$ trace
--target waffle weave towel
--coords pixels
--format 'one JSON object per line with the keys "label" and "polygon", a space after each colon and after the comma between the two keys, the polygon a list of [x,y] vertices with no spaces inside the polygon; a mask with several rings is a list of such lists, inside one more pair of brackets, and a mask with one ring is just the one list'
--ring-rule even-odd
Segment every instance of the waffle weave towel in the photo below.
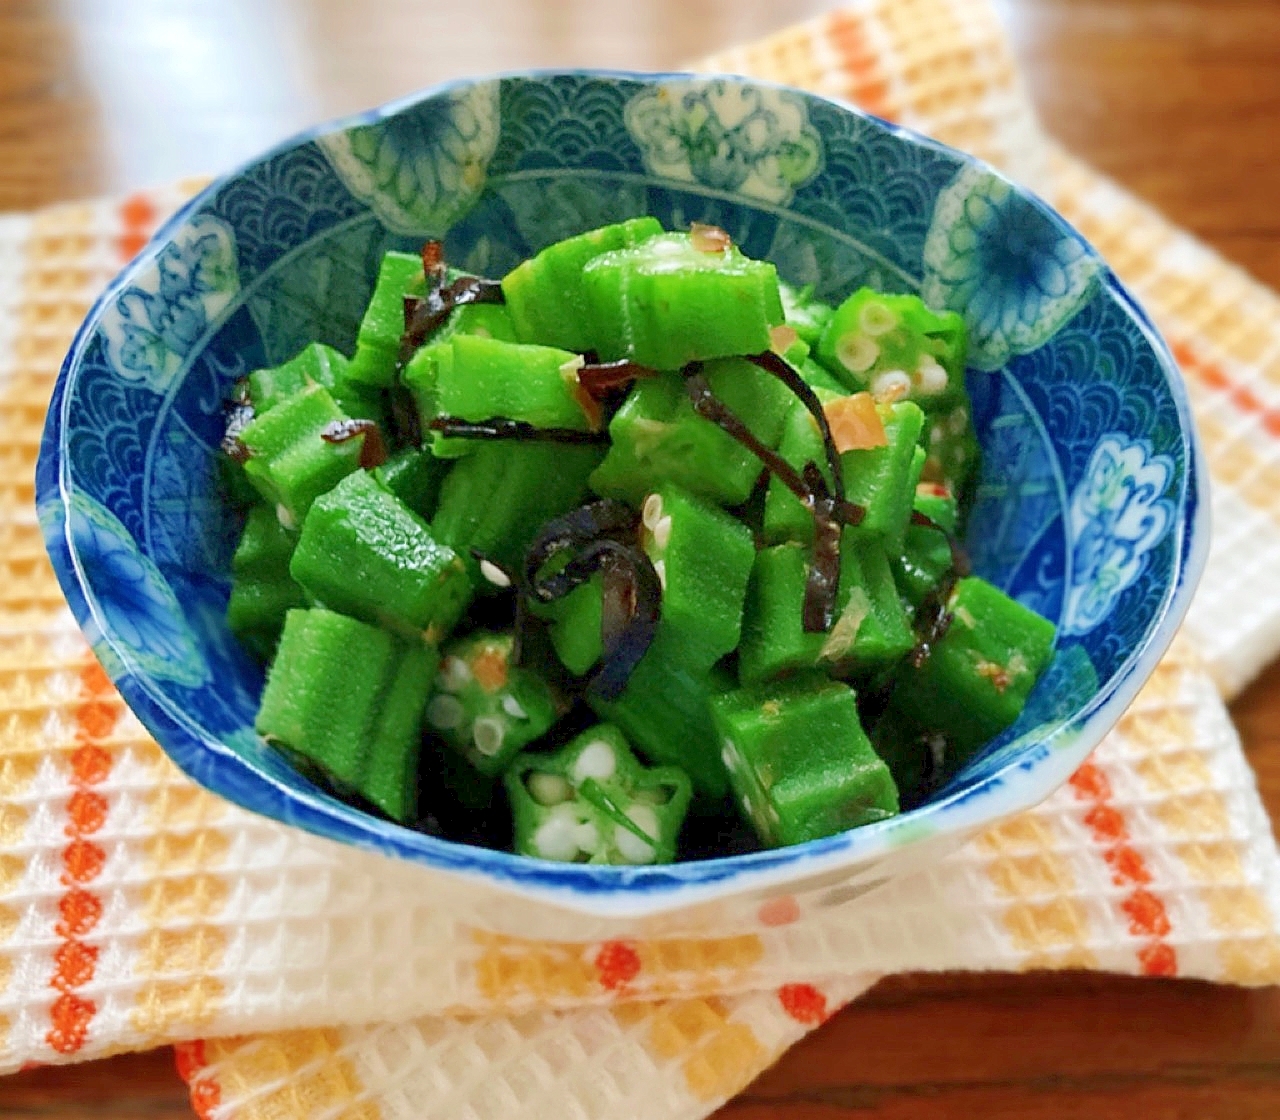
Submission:
{"label": "waffle weave towel", "polygon": [[1130,712],[1073,780],[1043,806],[984,835],[928,875],[891,884],[868,905],[805,913],[788,899],[770,901],[735,938],[541,945],[460,928],[418,888],[413,868],[365,856],[251,816],[198,790],[177,773],[124,707],[72,624],[45,558],[32,505],[32,471],[48,393],[72,333],[96,293],[195,184],[0,220],[0,660],[0,1070],[176,1042],[198,1115],[226,1120],[489,1118],[695,1118],[710,1111],[881,974],[906,969],[1080,967],[1261,985],[1280,981],[1280,860],[1249,769],[1222,704],[1280,648],[1280,598],[1255,579],[1280,561],[1280,305],[1274,296],[1060,150],[1040,132],[988,0],[861,0],[759,44],[705,60],[702,68],[755,74],[841,97],[991,160],[1045,195],[1095,243],[1159,321],[1186,371],[1211,468],[1217,533],[1207,577],[1182,635]]}

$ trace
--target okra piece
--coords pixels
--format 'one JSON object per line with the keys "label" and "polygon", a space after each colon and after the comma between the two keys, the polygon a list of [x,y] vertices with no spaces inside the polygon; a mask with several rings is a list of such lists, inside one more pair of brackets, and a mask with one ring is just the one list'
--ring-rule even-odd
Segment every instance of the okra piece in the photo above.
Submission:
{"label": "okra piece", "polygon": [[430,518],[434,512],[441,486],[450,464],[436,458],[428,452],[409,447],[397,453],[372,472],[375,479],[412,511],[422,518]]}
{"label": "okra piece", "polygon": [[633,247],[663,232],[660,223],[652,217],[641,217],[593,230],[552,244],[508,273],[501,282],[507,307],[518,341],[545,345],[576,352],[593,349],[592,314],[584,288],[583,269],[590,261],[607,252]]}
{"label": "okra piece", "polygon": [[785,324],[795,330],[799,338],[805,342],[810,349],[817,347],[824,329],[834,313],[832,307],[813,297],[811,286],[800,289],[779,280],[779,290],[784,313]]}
{"label": "okra piece", "polygon": [[557,657],[574,676],[584,676],[604,653],[601,632],[603,608],[602,579],[598,573],[588,581],[575,588],[567,595],[551,604],[537,606],[536,611],[550,622],[550,638]]}
{"label": "okra piece", "polygon": [[850,295],[835,311],[824,328],[817,346],[817,358],[852,391],[869,389],[878,396],[902,394],[926,407],[964,398],[964,360],[968,343],[963,318],[954,311],[934,312],[918,296],[883,294],[866,287]]}
{"label": "okra piece", "polygon": [[[590,483],[597,494],[639,504],[649,491],[669,482],[724,506],[738,505],[747,499],[763,469],[760,459],[715,424],[695,413],[679,375],[666,374],[638,381],[610,423],[610,448]],[[755,436],[769,448],[776,448],[795,398],[783,384],[749,362],[733,359],[708,363],[703,371],[714,394],[746,422]]]}
{"label": "okra piece", "polygon": [[[499,417],[522,421],[537,427],[589,431],[590,425],[577,396],[577,369],[583,365],[582,356],[551,347],[513,343],[471,335],[455,335],[448,344],[451,350],[448,360],[438,355],[436,373],[436,404],[439,414],[473,422]],[[449,439],[436,433],[432,452],[439,457],[455,457],[472,451],[477,445],[475,440]]]}
{"label": "okra piece", "polygon": [[281,527],[274,510],[259,504],[250,510],[231,563],[232,588],[227,610],[228,626],[242,644],[262,662],[269,660],[279,638],[287,610],[306,605],[302,590],[289,575],[289,562],[297,539]]}
{"label": "okra piece", "polygon": [[464,305],[453,310],[444,324],[433,334],[428,342],[417,350],[405,365],[400,378],[412,396],[421,418],[428,420],[439,413],[436,387],[439,362],[442,356],[452,357],[451,339],[458,335],[472,335],[478,338],[515,342],[515,330],[506,308],[500,305],[476,303]]}
{"label": "okra piece", "polygon": [[421,718],[436,667],[437,653],[418,643],[403,643],[384,631],[332,611],[318,608],[288,611],[276,656],[269,671],[255,727],[268,741],[315,764],[340,788],[353,790],[389,816],[403,822],[414,818],[417,796],[416,774]]}
{"label": "okra piece", "polygon": [[446,646],[426,712],[426,726],[482,775],[491,776],[501,773],[520,750],[547,732],[562,712],[562,706],[550,685],[537,672],[511,664],[514,634],[477,631]]}
{"label": "okra piece", "polygon": [[604,360],[625,358],[660,370],[677,370],[692,361],[759,353],[770,348],[770,329],[784,320],[774,265],[747,258],[724,237],[675,233],[654,236],[631,248],[606,253],[590,261],[582,270],[596,350]]}
{"label": "okra piece", "polygon": [[482,585],[474,554],[480,554],[509,570],[516,570],[543,524],[577,506],[586,493],[588,476],[601,460],[601,450],[593,446],[574,446],[546,443],[491,442],[482,444],[455,464],[441,486],[439,502],[430,526],[434,538],[454,549],[467,565],[478,587]]}
{"label": "okra piece", "polygon": [[300,527],[313,501],[358,468],[365,435],[339,442],[327,442],[321,435],[330,425],[349,419],[324,388],[316,384],[299,392],[253,420],[239,435],[250,456],[244,467],[246,476],[262,497],[275,506],[282,525],[293,531]]}
{"label": "okra piece", "polygon": [[607,723],[588,729],[552,755],[529,753],[520,757],[504,777],[514,821],[514,850],[520,854],[553,861],[613,865],[665,864],[674,861],[679,834],[691,800],[692,788],[687,775],[676,766],[646,768],[637,761],[620,729]]}
{"label": "okra piece", "polygon": [[342,411],[350,417],[381,421],[383,412],[377,393],[351,381],[348,374],[349,360],[336,349],[321,343],[312,343],[304,348],[294,357],[278,366],[254,371],[248,377],[249,395],[256,412],[260,415],[312,385],[319,385],[326,389]]}
{"label": "okra piece", "polygon": [[405,326],[404,301],[406,296],[426,296],[426,287],[422,261],[418,255],[394,251],[390,251],[383,257],[372,295],[358,331],[355,353],[347,372],[352,382],[378,389],[390,388],[394,382],[399,349]]}
{"label": "okra piece", "polygon": [[953,561],[952,550],[947,534],[956,532],[957,510],[955,499],[944,488],[931,483],[919,483],[912,509],[931,519],[937,527],[910,523],[905,533],[902,554],[891,561],[895,582],[902,595],[917,609],[952,568]]}
{"label": "okra piece", "polygon": [[326,606],[406,636],[437,643],[453,628],[471,600],[472,587],[465,565],[452,549],[435,538],[425,522],[364,471],[353,474],[315,502],[307,517],[289,567],[295,581]]}
{"label": "okra piece", "polygon": [[[646,496],[642,503],[640,544],[653,564],[662,587],[660,622],[670,635],[668,641],[679,646],[684,664],[693,670],[706,670],[737,646],[741,633],[743,605],[756,553],[750,529],[725,512],[669,484]],[[601,656],[602,583],[598,574],[555,603],[537,607],[537,612],[549,620],[551,641],[561,662],[575,675],[582,676]]]}
{"label": "okra piece", "polygon": [[653,762],[678,767],[688,774],[701,800],[708,805],[721,801],[727,791],[727,781],[708,702],[713,694],[732,688],[732,678],[718,668],[707,669],[692,667],[686,662],[681,641],[661,622],[649,649],[633,671],[622,694],[614,701],[604,701],[589,695],[586,700],[599,717],[617,725],[632,745]]}
{"label": "okra piece", "polygon": [[979,577],[959,579],[944,605],[951,620],[942,637],[931,644],[931,652],[918,669],[908,663],[899,668],[893,706],[914,716],[919,732],[941,735],[946,740],[948,773],[960,766],[980,747],[1013,723],[1024,707],[1031,689],[1051,658],[1055,634],[1054,625]]}
{"label": "okra piece", "polygon": [[662,585],[661,621],[682,644],[689,666],[707,668],[738,646],[741,633],[743,606],[756,554],[751,531],[738,520],[709,503],[669,483],[648,494],[641,504],[641,545],[652,562]]}
{"label": "okra piece", "polygon": [[802,843],[891,817],[899,811],[898,793],[888,767],[876,754],[861,725],[854,692],[846,686],[816,673],[714,697],[711,704],[735,801],[766,847]]}
{"label": "okra piece", "polygon": [[739,657],[739,677],[744,685],[757,684],[785,673],[822,667],[839,676],[865,675],[893,664],[913,648],[915,638],[881,545],[846,529],[842,536],[840,581],[834,623],[828,632],[808,633],[803,629],[803,607],[811,560],[810,547],[793,542],[763,549],[756,558],[747,595]]}
{"label": "okra piece", "polygon": [[[856,528],[858,535],[876,537],[891,554],[899,553],[911,511],[911,499],[924,462],[915,455],[925,417],[919,407],[907,400],[875,406],[884,430],[885,446],[848,449],[840,457],[847,501],[866,507],[866,515]],[[764,536],[771,544],[786,540],[811,541],[813,537],[813,516],[777,478],[770,478],[765,508]],[[791,408],[778,448],[779,454],[799,470],[808,462],[815,462],[831,484],[821,438],[811,414],[797,400]],[[822,402],[829,414],[837,406],[839,398],[828,398]]]}

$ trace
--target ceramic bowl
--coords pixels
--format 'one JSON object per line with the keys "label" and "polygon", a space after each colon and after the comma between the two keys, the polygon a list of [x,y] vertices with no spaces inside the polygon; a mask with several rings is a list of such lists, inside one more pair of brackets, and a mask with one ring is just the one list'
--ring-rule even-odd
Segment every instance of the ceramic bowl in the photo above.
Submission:
{"label": "ceramic bowl", "polygon": [[[175,216],[97,302],[77,335],[53,394],[38,471],[38,509],[53,562],[78,623],[127,701],[172,759],[198,783],[244,807],[332,839],[422,865],[425,883],[478,924],[547,936],[581,936],[588,928],[732,930],[744,907],[781,893],[838,905],[903,871],[930,862],[982,826],[1039,802],[1066,778],[1117,719],[1154,667],[1186,609],[1207,549],[1205,478],[1183,384],[1164,343],[1094,250],[1045,205],[976,160],[831,100],[745,79],[574,71],[520,74],[455,83],[303,135],[216,182]],[[313,787],[252,731],[262,675],[239,651],[223,620],[235,527],[215,484],[215,459],[229,387],[250,370],[279,362],[313,339],[350,351],[381,253],[442,237],[450,263],[495,277],[555,239],[642,213],[681,229],[696,220],[725,227],[748,254],[774,261],[783,277],[834,302],[861,284],[913,293],[966,316],[973,344],[968,382],[984,461],[967,537],[975,570],[1058,624],[1057,656],[1020,719],[923,806],[893,820],[797,847],[671,867],[613,868],[553,864],[457,845],[366,816]]]}

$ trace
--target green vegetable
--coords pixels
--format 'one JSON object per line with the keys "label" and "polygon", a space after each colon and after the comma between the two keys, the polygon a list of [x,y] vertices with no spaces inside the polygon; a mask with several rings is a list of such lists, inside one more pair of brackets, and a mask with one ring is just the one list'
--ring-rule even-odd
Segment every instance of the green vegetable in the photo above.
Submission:
{"label": "green vegetable", "polygon": [[321,434],[332,425],[348,419],[324,388],[317,385],[303,390],[254,419],[239,435],[250,456],[244,467],[246,477],[264,499],[275,505],[282,524],[289,529],[299,528],[313,501],[359,467],[364,435],[338,443],[325,442]]}
{"label": "green vegetable", "polygon": [[835,622],[827,633],[805,633],[802,624],[802,611],[811,560],[809,547],[792,542],[761,550],[756,559],[747,596],[739,658],[739,673],[742,684],[755,684],[791,671],[822,667],[841,677],[882,669],[908,653],[915,641],[882,547],[846,528],[842,539],[840,581]]}
{"label": "green vegetable", "polygon": [[591,349],[595,345],[591,312],[584,283],[583,270],[589,262],[609,251],[633,247],[662,232],[661,226],[654,218],[642,217],[587,232],[553,244],[515,268],[502,279],[502,288],[517,340],[578,352]]}
{"label": "green vegetable", "polygon": [[602,451],[592,446],[568,446],[546,443],[491,443],[482,444],[456,464],[444,480],[431,526],[433,536],[463,557],[477,582],[480,578],[473,553],[479,553],[508,569],[516,569],[543,524],[579,504],[586,492],[588,476],[600,461]]}
{"label": "green vegetable", "polygon": [[963,398],[966,333],[963,318],[954,311],[934,312],[915,295],[889,295],[863,287],[841,303],[827,323],[817,344],[817,357],[827,369],[853,391],[869,389],[878,394],[896,388],[924,407]]}
{"label": "green vegetable", "polygon": [[299,585],[325,605],[407,637],[419,637],[433,643],[440,641],[458,621],[473,594],[465,565],[451,548],[435,539],[425,522],[363,470],[348,477],[330,492],[317,500],[307,516],[289,570]]}
{"label": "green vegetable", "polygon": [[598,864],[637,865],[670,863],[674,859],[678,836],[692,796],[689,779],[678,767],[645,768],[637,761],[621,731],[607,723],[588,729],[552,755],[524,754],[506,774],[506,785],[514,820],[515,852],[547,860]]}
{"label": "green vegetable", "polygon": [[401,339],[405,329],[404,300],[406,296],[424,296],[426,291],[425,278],[421,259],[418,255],[391,251],[384,256],[371,298],[358,332],[355,354],[347,372],[352,381],[374,388],[388,388],[393,384]]}
{"label": "green vegetable", "polygon": [[678,370],[689,362],[763,352],[770,347],[770,328],[781,323],[783,315],[774,265],[747,258],[732,246],[718,250],[699,250],[690,234],[661,234],[632,247],[597,256],[583,268],[582,279],[587,297],[595,349],[603,359],[628,358],[655,369]]}
{"label": "green vegetable", "polygon": [[544,735],[561,714],[561,706],[551,687],[534,672],[511,664],[513,634],[477,631],[447,646],[426,712],[426,726],[483,776],[499,775],[524,746]]}
{"label": "green vegetable", "polygon": [[[668,482],[723,505],[736,505],[746,500],[764,468],[758,458],[712,422],[696,414],[679,376],[669,374],[637,382],[608,428],[611,442],[606,458],[590,480],[596,493],[638,504],[647,493]],[[714,393],[747,422],[754,435],[768,448],[776,447],[794,397],[781,383],[749,362],[734,359],[708,363],[703,371]]]}
{"label": "green vegetable", "polygon": [[415,815],[419,728],[427,692],[436,667],[437,654],[419,643],[402,643],[383,631],[329,610],[289,610],[276,655],[270,669],[255,727],[262,736],[319,766],[339,786],[351,789],[394,819],[407,822]]}
{"label": "green vegetable", "polygon": [[876,754],[861,725],[853,691],[818,674],[713,697],[711,704],[735,801],[764,844],[771,846],[800,843],[891,817],[899,810],[898,794],[888,767]]}
{"label": "green vegetable", "polygon": [[[866,515],[856,529],[858,534],[877,538],[890,553],[899,552],[910,515],[912,497],[925,460],[915,457],[924,417],[919,407],[908,401],[878,406],[887,442],[885,446],[848,450],[840,456],[847,501],[866,507]],[[770,479],[765,509],[764,536],[770,543],[786,540],[811,541],[813,536],[813,517],[776,477]],[[811,414],[796,400],[790,411],[778,449],[781,456],[798,469],[811,461],[819,465],[825,478],[831,483],[821,438]]]}
{"label": "green vegetable", "polygon": [[306,606],[302,591],[289,575],[289,562],[297,539],[281,526],[274,510],[256,504],[250,511],[232,561],[233,584],[227,611],[228,626],[242,644],[261,662],[269,660],[277,643],[288,609]]}

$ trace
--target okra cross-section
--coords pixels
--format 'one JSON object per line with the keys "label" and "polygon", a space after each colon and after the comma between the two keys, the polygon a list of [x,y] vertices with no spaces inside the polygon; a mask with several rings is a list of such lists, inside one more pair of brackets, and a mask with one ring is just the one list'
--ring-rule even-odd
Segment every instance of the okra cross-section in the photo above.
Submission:
{"label": "okra cross-section", "polygon": [[817,358],[851,390],[869,389],[879,395],[900,395],[919,402],[923,407],[964,397],[964,361],[967,343],[964,319],[954,311],[933,312],[918,296],[886,294],[865,287],[853,293],[838,306],[825,325],[817,347]]}
{"label": "okra cross-section", "polygon": [[289,568],[294,579],[319,601],[332,608],[403,634],[438,642],[453,628],[472,598],[471,582],[464,564],[453,550],[435,539],[425,523],[365,471],[352,474],[315,502],[305,521]]}
{"label": "okra cross-section", "polygon": [[483,775],[498,775],[522,748],[546,733],[562,712],[561,703],[549,684],[535,672],[512,664],[513,633],[494,633],[479,631],[447,646],[426,713],[426,726]]}
{"label": "okra cross-section", "polygon": [[846,686],[816,673],[713,697],[712,708],[727,771],[738,806],[765,846],[781,846],[804,842],[891,817],[899,811],[898,792],[888,767],[876,754],[861,725],[854,692]]}
{"label": "okra cross-section", "polygon": [[394,819],[407,822],[415,816],[417,797],[416,779],[422,715],[438,654],[420,643],[400,642],[389,633],[329,610],[289,610],[265,688],[255,727],[267,740],[315,764],[339,788],[351,789]]}
{"label": "okra cross-section", "polygon": [[525,753],[507,773],[505,781],[512,808],[516,853],[554,861],[623,865],[671,863],[692,793],[688,777],[676,766],[645,768],[637,761],[621,731],[608,723],[590,728],[553,755]]}

